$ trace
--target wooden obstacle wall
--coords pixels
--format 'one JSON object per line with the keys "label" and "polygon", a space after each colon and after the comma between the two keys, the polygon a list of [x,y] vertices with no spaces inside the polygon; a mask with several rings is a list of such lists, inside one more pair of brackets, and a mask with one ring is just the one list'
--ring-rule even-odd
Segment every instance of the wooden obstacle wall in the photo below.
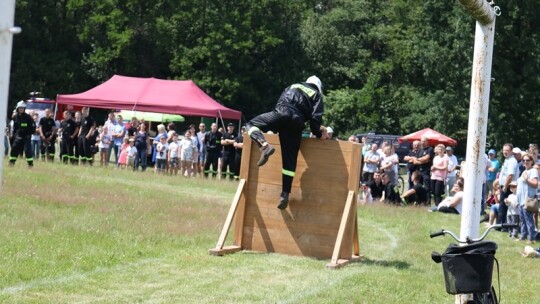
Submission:
{"label": "wooden obstacle wall", "polygon": [[[240,250],[251,250],[261,252],[273,252],[299,256],[305,256],[332,260],[327,266],[332,268],[341,266],[359,257],[356,204],[360,167],[361,145],[343,141],[311,139],[302,139],[296,173],[294,179],[287,209],[281,210],[277,208],[282,186],[282,176],[281,147],[277,135],[267,134],[265,139],[276,148],[276,152],[263,167],[258,167],[257,162],[260,156],[259,148],[249,137],[245,136],[239,185],[216,248],[210,249],[210,254],[219,255]],[[234,217],[234,240],[232,246],[223,246],[231,224]]]}

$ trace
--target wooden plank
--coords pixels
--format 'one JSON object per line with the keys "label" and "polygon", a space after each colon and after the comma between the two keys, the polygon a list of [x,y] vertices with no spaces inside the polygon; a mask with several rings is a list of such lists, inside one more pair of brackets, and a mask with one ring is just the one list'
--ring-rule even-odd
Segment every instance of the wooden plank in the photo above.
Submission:
{"label": "wooden plank", "polygon": [[224,225],[222,231],[215,248],[219,250],[220,249],[222,249],[227,235],[231,226],[233,218],[236,212],[240,197],[244,189],[246,182],[243,178],[239,183],[237,190],[234,197],[228,214]]}
{"label": "wooden plank", "polygon": [[247,181],[249,177],[249,174],[250,160],[252,156],[252,146],[258,147],[257,146],[257,145],[253,143],[251,139],[247,134],[247,131],[243,136],[243,145],[241,163],[240,174],[239,178],[241,179],[245,179]]}
{"label": "wooden plank", "polygon": [[[337,188],[344,189],[345,193],[349,191],[348,184],[348,170],[339,168],[341,167],[323,168],[313,168],[297,167],[296,174],[293,180],[292,187],[301,187],[305,189],[316,188]],[[250,169],[250,174],[251,178],[250,181],[256,181],[261,184],[265,184],[282,185],[282,179],[281,166],[266,166]]]}
{"label": "wooden plank", "polygon": [[267,229],[253,229],[249,227],[245,227],[244,232],[244,238],[242,248],[246,250],[252,250],[260,252],[274,252],[298,256],[307,256],[324,259],[330,259],[333,249],[331,245],[336,238],[330,237],[325,237],[318,235],[305,233],[295,236],[278,231]]}
{"label": "wooden plank", "polygon": [[337,238],[332,256],[332,263],[336,264],[340,256],[342,246],[345,239],[345,235],[348,222],[349,217],[350,219],[351,208],[353,205],[353,201],[355,196],[353,191],[350,191],[347,200],[345,208],[343,211],[342,221],[341,222]]}
{"label": "wooden plank", "polygon": [[227,254],[234,253],[242,250],[243,249],[239,246],[226,246],[220,249],[215,248],[209,250],[209,254],[215,256],[221,256]]}
{"label": "wooden plank", "polygon": [[350,161],[350,165],[348,173],[348,187],[350,191],[354,191],[356,195],[358,190],[360,179],[360,174],[361,152],[361,145],[354,144],[352,152],[350,156],[351,157]]}

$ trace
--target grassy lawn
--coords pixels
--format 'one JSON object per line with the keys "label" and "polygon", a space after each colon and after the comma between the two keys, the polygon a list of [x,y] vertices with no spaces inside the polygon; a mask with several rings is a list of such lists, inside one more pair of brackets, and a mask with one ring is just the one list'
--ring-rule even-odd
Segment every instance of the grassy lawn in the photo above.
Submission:
{"label": "grassy lawn", "polygon": [[[0,303],[454,303],[454,297],[446,294],[441,265],[431,262],[430,251],[443,251],[451,240],[447,238],[430,239],[428,233],[444,227],[459,232],[460,220],[458,216],[431,213],[416,207],[362,206],[358,208],[360,248],[366,259],[337,270],[325,269],[326,260],[247,252],[218,257],[210,256],[207,250],[215,246],[236,188],[235,182],[173,177],[96,167],[87,168],[37,162],[35,168],[29,171],[21,160],[13,169],[4,164],[3,189],[0,199]],[[536,277],[540,260],[522,258],[519,253],[524,245],[508,238],[505,234],[494,232],[489,236],[500,245],[497,254],[501,267],[502,303],[540,303]]]}

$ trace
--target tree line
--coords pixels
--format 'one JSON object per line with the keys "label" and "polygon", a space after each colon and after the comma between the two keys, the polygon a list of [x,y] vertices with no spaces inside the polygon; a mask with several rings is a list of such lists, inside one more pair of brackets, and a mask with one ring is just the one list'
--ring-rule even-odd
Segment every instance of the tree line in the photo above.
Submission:
{"label": "tree line", "polygon": [[[18,100],[27,98],[30,91],[40,91],[53,98],[59,93],[78,93],[100,84],[115,74],[168,79],[192,79],[211,96],[228,107],[241,110],[247,119],[271,109],[285,87],[315,74],[323,80],[326,108],[325,121],[342,137],[361,132],[404,134],[430,127],[466,143],[475,21],[457,1],[355,0],[202,0],[180,1],[150,0],[18,0],[16,4],[15,23],[24,30],[14,38],[9,104],[11,110]],[[540,18],[540,7],[532,1],[509,0],[499,4],[503,13],[496,19],[488,130],[488,142],[496,148],[509,141],[521,147],[537,140],[540,115],[538,96],[540,89]]]}

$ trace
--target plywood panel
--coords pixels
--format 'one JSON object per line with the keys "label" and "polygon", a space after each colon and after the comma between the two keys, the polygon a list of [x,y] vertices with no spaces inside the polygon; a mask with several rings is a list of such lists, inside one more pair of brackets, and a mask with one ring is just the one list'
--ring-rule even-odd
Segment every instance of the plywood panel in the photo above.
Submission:
{"label": "plywood panel", "polygon": [[[281,149],[278,136],[266,134],[266,138],[277,150],[264,167],[257,167],[257,162],[260,157],[260,148],[247,137],[244,138],[244,152],[242,160],[241,178],[246,178],[243,192],[239,199],[238,210],[235,216],[235,245],[241,245],[242,249],[266,252],[275,252],[287,254],[335,260],[336,251],[340,253],[337,260],[351,260],[353,251],[358,252],[358,245],[356,227],[356,196],[361,164],[361,145],[348,142],[311,139],[302,139],[296,172],[291,193],[289,197],[289,206],[284,210],[279,210],[277,206],[282,188],[282,174]],[[353,192],[353,199],[348,213],[344,213],[347,200]]]}

